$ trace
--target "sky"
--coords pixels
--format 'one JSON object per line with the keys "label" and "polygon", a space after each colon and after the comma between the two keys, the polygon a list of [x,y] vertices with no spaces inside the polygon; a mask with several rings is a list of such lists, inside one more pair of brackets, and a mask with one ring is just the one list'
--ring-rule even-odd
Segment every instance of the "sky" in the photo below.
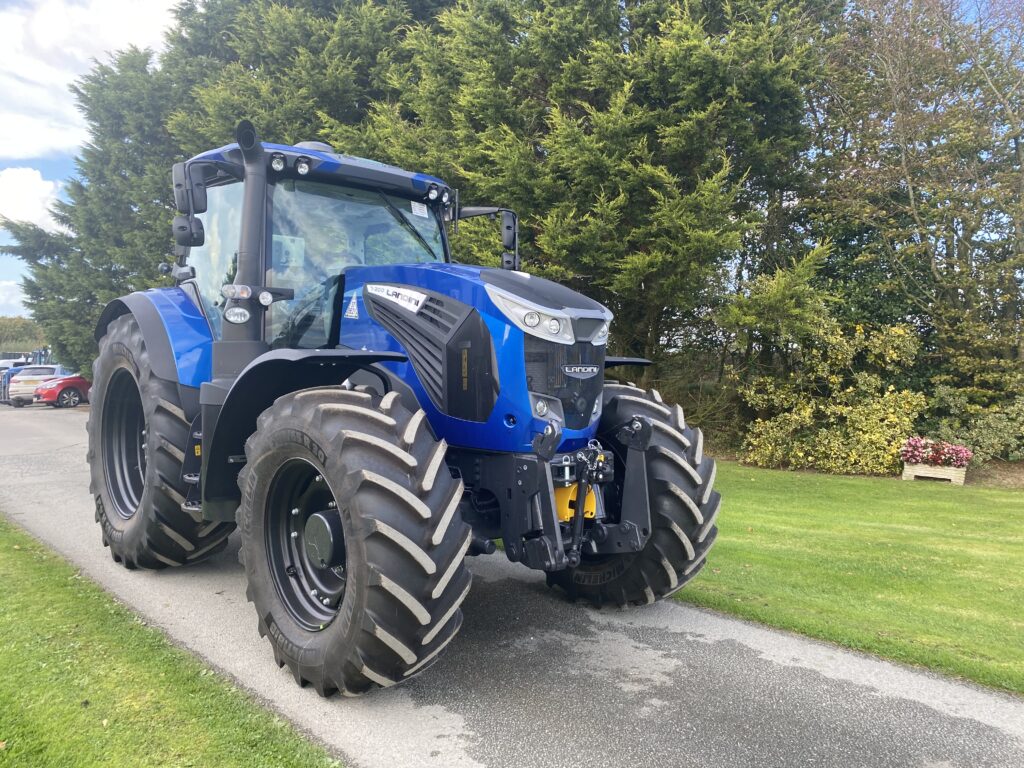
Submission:
{"label": "sky", "polygon": [[[164,30],[172,23],[173,0],[0,0],[0,30],[4,30],[0,52],[0,215],[11,219],[30,221],[50,229],[55,226],[48,209],[61,196],[65,181],[75,173],[74,157],[88,137],[84,121],[78,112],[68,86],[89,70],[95,60],[106,61],[109,53],[131,45],[158,50],[162,47]],[[24,270],[19,259],[0,254],[0,315],[26,315],[19,283]],[[0,243],[10,243],[7,233],[0,228]]]}

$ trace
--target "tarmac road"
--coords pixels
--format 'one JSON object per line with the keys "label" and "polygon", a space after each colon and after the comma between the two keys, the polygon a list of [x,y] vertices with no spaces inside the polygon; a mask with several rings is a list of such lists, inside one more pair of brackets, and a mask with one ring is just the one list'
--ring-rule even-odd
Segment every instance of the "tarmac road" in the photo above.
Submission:
{"label": "tarmac road", "polygon": [[85,462],[87,409],[64,411],[35,407],[17,410],[0,406],[0,510],[51,546],[145,618],[339,755],[350,766],[377,768],[483,766],[612,766],[931,766],[1024,766],[1024,701],[673,602],[623,612],[570,605],[545,587],[543,576],[509,564],[500,554],[470,561],[475,577],[461,634],[437,664],[410,683],[357,699],[322,699],[310,689],[298,689],[289,674],[274,664],[268,644],[257,637],[254,613],[244,597],[243,573],[236,559],[237,542],[212,562],[168,572],[128,572],[112,562],[95,525]]}

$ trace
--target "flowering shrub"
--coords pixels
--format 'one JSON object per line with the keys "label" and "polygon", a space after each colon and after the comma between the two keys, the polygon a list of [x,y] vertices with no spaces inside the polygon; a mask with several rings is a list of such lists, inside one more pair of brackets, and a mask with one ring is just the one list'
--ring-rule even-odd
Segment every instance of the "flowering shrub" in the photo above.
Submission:
{"label": "flowering shrub", "polygon": [[927,438],[913,437],[905,441],[900,450],[900,457],[906,464],[921,464],[962,468],[967,466],[973,457],[973,452],[966,446],[954,444],[944,441],[935,441]]}

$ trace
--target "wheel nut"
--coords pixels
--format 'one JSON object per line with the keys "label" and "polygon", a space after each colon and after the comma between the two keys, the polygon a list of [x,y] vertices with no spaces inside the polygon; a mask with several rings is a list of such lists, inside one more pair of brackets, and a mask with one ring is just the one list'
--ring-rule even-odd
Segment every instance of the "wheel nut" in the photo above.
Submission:
{"label": "wheel nut", "polygon": [[329,502],[328,503],[328,507],[333,509],[334,508],[337,506],[335,501],[331,501]]}
{"label": "wheel nut", "polygon": [[298,532],[296,531],[292,531],[290,535],[292,539],[296,539],[298,536]]}
{"label": "wheel nut", "polygon": [[300,512],[299,508],[294,508],[290,511],[293,516],[297,516]]}
{"label": "wheel nut", "polygon": [[634,431],[639,431],[642,427],[642,423],[638,420],[634,419],[631,424],[631,426]]}
{"label": "wheel nut", "polygon": [[322,601],[323,605],[328,606],[330,605],[330,600],[326,597],[322,599]]}
{"label": "wheel nut", "polygon": [[318,475],[315,476],[314,481],[317,482],[321,482],[323,478],[322,477],[322,476],[318,474]]}
{"label": "wheel nut", "polygon": [[319,591],[315,588],[313,589],[312,589],[310,594],[315,598],[319,596]]}

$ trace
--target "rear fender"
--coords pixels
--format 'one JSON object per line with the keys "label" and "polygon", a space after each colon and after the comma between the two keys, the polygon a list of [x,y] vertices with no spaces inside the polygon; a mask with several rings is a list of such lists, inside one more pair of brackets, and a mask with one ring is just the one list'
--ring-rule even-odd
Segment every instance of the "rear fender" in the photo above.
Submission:
{"label": "rear fender", "polygon": [[204,385],[201,391],[203,435],[202,448],[202,475],[203,517],[209,520],[233,521],[240,497],[236,476],[245,462],[245,441],[255,431],[259,415],[280,397],[304,389],[339,384],[362,370],[380,380],[380,392],[386,393],[395,387],[387,371],[371,366],[381,362],[405,362],[406,356],[393,352],[371,352],[353,349],[313,350],[279,349],[264,354],[248,364],[225,392],[213,382]]}
{"label": "rear fender", "polygon": [[180,401],[189,418],[193,418],[199,411],[198,387],[210,378],[213,340],[207,320],[188,293],[183,288],[162,288],[133,293],[111,301],[103,310],[94,333],[97,343],[104,336],[110,323],[124,314],[132,314],[140,327],[154,375],[162,379],[178,383]]}

